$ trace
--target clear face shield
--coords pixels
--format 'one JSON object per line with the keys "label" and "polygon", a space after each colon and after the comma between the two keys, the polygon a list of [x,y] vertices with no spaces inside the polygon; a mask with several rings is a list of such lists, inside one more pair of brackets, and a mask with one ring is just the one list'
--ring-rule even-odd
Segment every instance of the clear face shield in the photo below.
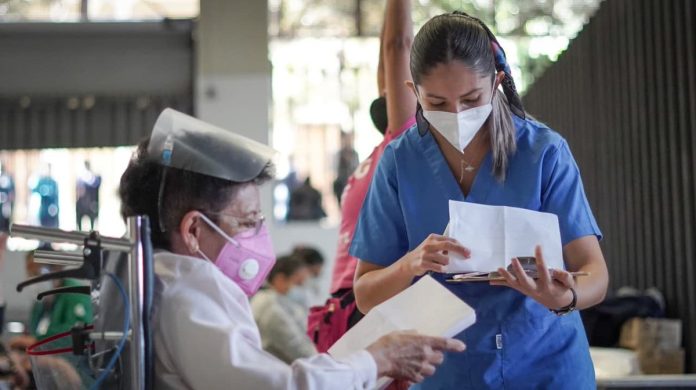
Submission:
{"label": "clear face shield", "polygon": [[[160,182],[158,197],[158,214],[161,214],[167,172],[166,168],[171,167],[189,171],[236,182],[247,182],[257,177],[270,162],[276,152],[268,146],[168,108],[161,113],[154,126],[148,148],[148,157],[166,167]],[[166,231],[162,218],[159,218],[161,232]]]}

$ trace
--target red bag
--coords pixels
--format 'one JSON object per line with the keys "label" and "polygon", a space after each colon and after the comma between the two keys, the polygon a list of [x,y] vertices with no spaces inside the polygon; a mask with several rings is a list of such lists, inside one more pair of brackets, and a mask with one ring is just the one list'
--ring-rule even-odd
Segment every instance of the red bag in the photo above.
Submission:
{"label": "red bag", "polygon": [[308,335],[313,341],[319,353],[327,352],[330,347],[348,331],[349,327],[349,321],[355,310],[357,310],[354,295],[352,289],[339,298],[329,298],[323,306],[311,307],[308,319]]}

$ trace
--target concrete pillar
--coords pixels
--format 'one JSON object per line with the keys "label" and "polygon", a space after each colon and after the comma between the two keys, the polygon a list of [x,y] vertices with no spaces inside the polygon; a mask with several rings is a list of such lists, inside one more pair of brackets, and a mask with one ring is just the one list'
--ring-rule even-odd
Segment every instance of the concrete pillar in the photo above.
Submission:
{"label": "concrete pillar", "polygon": [[264,143],[269,143],[269,109],[271,98],[270,80],[271,76],[268,54],[268,13],[266,1],[252,0],[200,0],[200,17],[196,34],[196,72],[195,105],[196,115],[202,119]]}
{"label": "concrete pillar", "polygon": [[[200,17],[196,37],[197,57],[196,66],[195,111],[199,118],[266,144],[270,144],[271,70],[268,53],[268,17],[267,0],[200,0]],[[329,281],[336,249],[337,226],[324,227],[317,223],[277,223],[273,221],[272,206],[272,185],[267,185],[262,188],[262,211],[266,215],[276,251],[279,255],[286,254],[296,244],[306,244],[318,247],[327,260],[321,280],[324,294],[328,295]]]}
{"label": "concrete pillar", "polygon": [[[268,39],[267,28],[268,10],[266,1],[252,0],[200,0],[200,15],[195,36],[196,57],[195,94],[195,114],[201,119],[263,143],[269,144],[269,110],[271,99],[271,74],[268,56]],[[265,215],[271,216],[272,202],[270,189],[267,185],[262,192],[262,208]]]}

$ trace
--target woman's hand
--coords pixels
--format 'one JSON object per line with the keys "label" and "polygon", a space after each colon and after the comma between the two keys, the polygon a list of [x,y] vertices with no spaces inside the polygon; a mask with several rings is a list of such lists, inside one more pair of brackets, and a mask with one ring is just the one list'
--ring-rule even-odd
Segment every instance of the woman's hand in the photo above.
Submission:
{"label": "woman's hand", "polygon": [[415,249],[409,253],[400,260],[407,273],[416,276],[420,276],[430,271],[441,273],[445,272],[446,267],[449,263],[448,252],[454,252],[465,258],[470,258],[470,250],[462,246],[455,239],[440,235],[435,234],[431,234]]}
{"label": "woman's hand", "polygon": [[373,357],[378,367],[378,377],[386,376],[396,379],[417,383],[434,374],[436,367],[444,361],[444,352],[461,352],[465,350],[465,344],[459,340],[420,335],[412,331],[401,331],[391,333],[382,337],[366,348]]}
{"label": "woman's hand", "polygon": [[505,278],[505,281],[492,281],[491,285],[505,286],[510,287],[534,299],[538,302],[550,309],[559,309],[568,306],[573,300],[572,293],[570,289],[575,287],[575,281],[572,275],[568,272],[561,270],[549,270],[545,263],[542,252],[541,247],[537,246],[535,250],[536,263],[538,275],[538,279],[534,280],[525,273],[520,263],[516,258],[512,260],[513,273],[501,268],[497,271]]}

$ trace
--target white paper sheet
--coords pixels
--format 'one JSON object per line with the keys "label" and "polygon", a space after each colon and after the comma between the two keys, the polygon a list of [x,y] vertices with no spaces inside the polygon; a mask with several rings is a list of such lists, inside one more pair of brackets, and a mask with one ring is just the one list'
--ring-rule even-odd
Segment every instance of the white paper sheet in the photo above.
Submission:
{"label": "white paper sheet", "polygon": [[[337,358],[345,357],[357,351],[364,349],[381,337],[393,331],[404,330],[414,330],[421,334],[432,336],[453,337],[476,322],[476,314],[471,307],[431,277],[426,275],[411,286],[390,299],[374,307],[369,313],[344,335],[329,349],[328,353]],[[379,387],[389,383],[389,378],[378,381]]]}
{"label": "white paper sheet", "polygon": [[449,200],[450,221],[445,234],[456,239],[464,246],[471,250],[471,259],[465,259],[455,254],[450,254],[450,263],[447,268],[447,273],[478,272],[490,272],[509,266],[513,257],[534,256],[535,245],[541,245],[547,267],[557,269],[564,269],[562,246],[558,219],[555,214],[538,212],[519,208],[500,206],[490,206]]}

